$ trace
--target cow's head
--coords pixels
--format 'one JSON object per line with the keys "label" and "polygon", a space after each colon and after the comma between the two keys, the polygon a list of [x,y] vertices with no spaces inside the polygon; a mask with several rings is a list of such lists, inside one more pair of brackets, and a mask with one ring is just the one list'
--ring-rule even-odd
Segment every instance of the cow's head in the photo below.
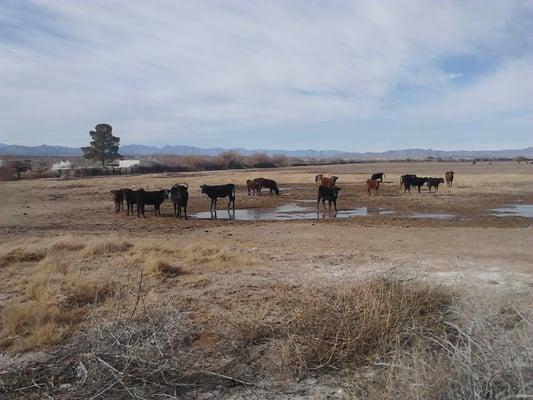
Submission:
{"label": "cow's head", "polygon": [[206,193],[206,191],[209,186],[205,184],[203,184],[200,186],[201,190],[202,193]]}

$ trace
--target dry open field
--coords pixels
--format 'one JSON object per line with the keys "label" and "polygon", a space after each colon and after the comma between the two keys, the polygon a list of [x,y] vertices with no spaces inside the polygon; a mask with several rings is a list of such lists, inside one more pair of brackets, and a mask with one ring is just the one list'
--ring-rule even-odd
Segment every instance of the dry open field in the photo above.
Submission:
{"label": "dry open field", "polygon": [[[533,394],[533,296],[533,233],[531,217],[493,215],[491,210],[510,204],[533,205],[533,165],[510,163],[418,163],[355,164],[275,169],[103,177],[72,180],[47,179],[0,183],[0,397],[13,398],[164,398],[236,399],[263,398],[451,399],[530,398]],[[189,183],[189,215],[209,210],[209,201],[199,190],[200,184],[237,183],[237,209],[268,211],[284,205],[311,214],[317,197],[314,176],[318,173],[338,175],[340,215],[356,208],[366,216],[277,221],[226,220],[227,212],[220,210],[217,219],[174,220],[168,200],[157,218],[148,205],[145,219],[115,213],[109,190],[127,187],[154,190],[185,182]],[[441,184],[439,193],[403,193],[398,185],[401,173],[441,177],[449,168],[457,172],[453,189]],[[247,197],[245,181],[260,176],[278,180],[282,196]],[[364,183],[372,172],[387,173],[378,196],[367,196]],[[417,214],[444,214],[443,218],[412,218]]]}

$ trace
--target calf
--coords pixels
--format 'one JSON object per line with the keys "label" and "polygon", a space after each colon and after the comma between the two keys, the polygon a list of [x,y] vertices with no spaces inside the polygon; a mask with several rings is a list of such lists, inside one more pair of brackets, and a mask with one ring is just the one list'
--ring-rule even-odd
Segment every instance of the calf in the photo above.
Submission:
{"label": "calf", "polygon": [[378,193],[379,187],[381,182],[380,180],[376,180],[368,179],[366,183],[367,185],[368,196],[369,195],[371,195],[371,189],[375,190],[376,196]]}
{"label": "calf", "polygon": [[455,172],[453,171],[447,171],[445,174],[446,183],[448,187],[452,187],[453,185],[453,181]]}
{"label": "calf", "polygon": [[144,218],[145,216],[145,205],[154,205],[154,215],[160,215],[160,206],[168,196],[166,190],[150,191],[144,191],[144,189],[139,189],[137,192],[137,215],[139,218],[141,213]]}
{"label": "calf", "polygon": [[201,192],[206,194],[211,200],[210,210],[216,210],[217,204],[217,199],[222,198],[229,197],[229,202],[227,208],[230,208],[230,206],[233,202],[233,209],[235,209],[235,184],[215,185],[205,185],[201,185]]}
{"label": "calf", "polygon": [[188,184],[180,185],[178,184],[173,186],[170,190],[167,191],[169,197],[173,203],[174,207],[174,216],[181,218],[181,210],[183,207],[184,217],[187,220],[187,210],[188,196],[189,198],[188,191]]}
{"label": "calf", "polygon": [[428,181],[427,177],[422,178],[415,175],[403,175],[401,178],[401,183],[404,187],[404,192],[407,191],[410,193],[411,186],[415,186],[418,188],[418,192],[421,193],[421,187]]}
{"label": "calf", "polygon": [[122,189],[123,196],[126,202],[127,208],[127,215],[129,216],[131,211],[131,215],[133,215],[133,208],[134,204],[137,204],[137,200],[138,192],[137,190],[126,189]]}
{"label": "calf", "polygon": [[383,172],[379,173],[376,173],[372,174],[371,179],[371,180],[375,181],[378,180],[382,182],[383,182],[384,176],[385,178],[385,173],[381,173]]}
{"label": "calf", "polygon": [[124,196],[123,189],[119,189],[121,190],[111,190],[116,209],[116,213],[120,212],[121,210],[123,211],[124,200]]}
{"label": "calf", "polygon": [[317,213],[321,212],[320,211],[320,201],[322,201],[324,209],[326,209],[325,201],[328,201],[329,209],[329,213],[331,216],[331,204],[333,203],[335,211],[335,214],[337,214],[336,199],[337,201],[338,193],[342,188],[337,187],[329,188],[331,187],[326,187],[321,185],[318,189],[317,206]]}
{"label": "calf", "polygon": [[258,178],[260,179],[254,179],[254,182],[257,181],[257,191],[260,195],[263,187],[268,188],[270,191],[271,196],[274,192],[276,195],[280,195],[280,193],[277,184],[274,180],[262,178]]}
{"label": "calf", "polygon": [[430,193],[433,186],[434,188],[435,186],[435,192],[439,192],[438,191],[439,184],[444,183],[444,179],[442,178],[434,178],[430,177],[427,182],[429,190]]}

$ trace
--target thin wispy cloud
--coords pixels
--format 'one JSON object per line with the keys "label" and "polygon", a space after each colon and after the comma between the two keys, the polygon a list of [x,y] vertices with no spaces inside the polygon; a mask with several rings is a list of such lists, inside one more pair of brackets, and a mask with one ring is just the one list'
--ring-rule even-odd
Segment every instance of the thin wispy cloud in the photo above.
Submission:
{"label": "thin wispy cloud", "polygon": [[533,72],[532,2],[523,1],[435,2],[421,1],[279,2],[247,1],[160,1],[148,3],[139,1],[49,1],[9,1],[0,3],[0,141],[9,143],[81,145],[87,140],[87,131],[98,122],[110,122],[125,143],[164,144],[189,144],[205,146],[288,148],[337,148],[349,150],[371,150],[418,145],[451,148],[519,147],[532,144]]}

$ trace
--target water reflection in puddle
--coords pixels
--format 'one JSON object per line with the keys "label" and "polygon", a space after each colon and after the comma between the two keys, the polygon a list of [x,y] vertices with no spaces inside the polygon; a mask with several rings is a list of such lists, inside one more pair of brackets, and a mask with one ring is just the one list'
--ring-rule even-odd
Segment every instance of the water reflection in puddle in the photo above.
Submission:
{"label": "water reflection in puddle", "polygon": [[374,208],[361,207],[352,209],[339,209],[336,216],[333,210],[330,217],[328,212],[321,209],[319,214],[311,208],[300,206],[294,203],[289,203],[270,210],[260,209],[217,210],[217,213],[208,211],[200,212],[192,214],[192,218],[205,219],[216,219],[253,220],[283,221],[292,220],[305,220],[331,218],[344,219],[357,216],[380,215],[393,214],[393,211]]}
{"label": "water reflection in puddle", "polygon": [[507,205],[501,208],[497,208],[490,210],[492,211],[491,215],[494,215],[500,217],[518,216],[520,217],[533,218],[533,205]]}
{"label": "water reflection in puddle", "polygon": [[450,219],[455,217],[454,215],[442,213],[413,213],[409,215],[410,218],[423,219]]}

